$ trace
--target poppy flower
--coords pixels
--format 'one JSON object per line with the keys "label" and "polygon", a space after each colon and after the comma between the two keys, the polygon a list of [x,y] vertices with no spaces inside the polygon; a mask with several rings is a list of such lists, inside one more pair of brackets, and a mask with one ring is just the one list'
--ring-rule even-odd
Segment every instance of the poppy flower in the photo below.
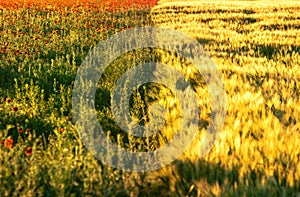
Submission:
{"label": "poppy flower", "polygon": [[6,103],[8,104],[12,102],[12,99],[9,97],[6,98]]}
{"label": "poppy flower", "polygon": [[6,53],[6,49],[4,48],[2,48],[1,53],[4,54]]}
{"label": "poppy flower", "polygon": [[60,130],[60,131],[62,134],[65,130],[66,129],[62,127]]}
{"label": "poppy flower", "polygon": [[31,156],[32,152],[32,147],[27,147],[25,151],[25,153],[27,156]]}
{"label": "poppy flower", "polygon": [[6,148],[12,148],[13,147],[13,143],[14,143],[13,139],[8,139],[6,140],[5,140],[4,144]]}
{"label": "poppy flower", "polygon": [[23,128],[19,128],[18,131],[20,133],[24,132],[23,131]]}
{"label": "poppy flower", "polygon": [[12,109],[12,111],[17,112],[18,111],[18,107],[17,106],[13,106]]}

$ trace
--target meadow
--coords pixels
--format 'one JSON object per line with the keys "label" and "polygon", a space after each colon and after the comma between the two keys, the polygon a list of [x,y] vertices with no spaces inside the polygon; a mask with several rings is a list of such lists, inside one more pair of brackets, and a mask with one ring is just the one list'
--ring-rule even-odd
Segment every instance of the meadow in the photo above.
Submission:
{"label": "meadow", "polygon": [[[262,0],[252,1],[201,1],[172,0],[150,1],[120,1],[74,0],[66,1],[53,0],[21,1],[0,1],[0,185],[0,196],[259,196],[300,196],[300,21],[300,2],[289,0],[276,3]],[[197,153],[201,147],[201,139],[195,140],[182,156],[171,164],[158,170],[140,173],[120,170],[107,166],[100,161],[84,146],[75,126],[72,111],[72,90],[77,71],[90,50],[97,44],[115,33],[140,26],[168,27],[184,33],[198,40],[209,54],[216,64],[223,80],[226,93],[226,113],[225,122],[215,145],[207,155],[200,157]],[[148,102],[160,101],[169,110],[167,119],[169,123],[162,132],[146,139],[133,138],[122,131],[113,120],[110,103],[111,92],[117,79],[128,69],[135,65],[151,61],[163,62],[171,65],[188,75],[186,68],[191,67],[192,73],[189,79],[195,82],[201,113],[201,132],[207,128],[211,114],[210,103],[205,85],[192,66],[181,57],[162,50],[147,48],[133,51],[114,60],[99,81],[95,101],[97,116],[107,135],[111,140],[128,150],[135,151],[152,151],[162,146],[171,139],[177,124],[172,111],[177,115],[182,113],[176,105],[172,108],[168,105],[175,98],[169,89],[153,84],[143,86],[135,91],[131,100],[130,112],[141,125],[149,123]]]}

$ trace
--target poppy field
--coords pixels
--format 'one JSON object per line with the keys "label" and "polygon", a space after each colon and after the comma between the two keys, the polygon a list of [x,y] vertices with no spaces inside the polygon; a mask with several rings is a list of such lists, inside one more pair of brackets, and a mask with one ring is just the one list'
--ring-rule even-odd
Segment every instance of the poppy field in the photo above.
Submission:
{"label": "poppy field", "polygon": [[[288,0],[273,4],[269,1],[262,0],[252,1],[222,1],[150,0],[146,1],[130,0],[121,1],[113,0],[17,0],[7,1],[0,1],[0,196],[291,196],[300,197],[300,2]],[[208,154],[201,156],[197,154],[201,146],[201,139],[194,140],[183,155],[170,164],[158,170],[146,172],[133,172],[120,170],[109,166],[99,160],[84,145],[75,125],[72,104],[72,92],[77,72],[88,53],[100,42],[117,33],[138,27],[151,27],[166,27],[180,31],[197,40],[204,48],[216,64],[224,84],[226,95],[226,113],[224,125],[214,146]],[[140,87],[133,94],[130,101],[130,112],[139,124],[143,125],[149,122],[148,104],[157,101],[167,108],[166,117],[168,123],[160,133],[144,139],[134,138],[127,134],[114,122],[110,103],[112,90],[118,78],[132,66],[152,61],[156,61],[172,65],[187,75],[196,83],[202,83],[193,67],[181,57],[169,51],[145,48],[133,50],[114,60],[104,72],[98,83],[95,101],[97,117],[108,137],[113,141],[129,151],[149,151],[158,149],[172,139],[178,123],[176,118],[181,112],[173,93],[166,88],[153,84]],[[208,127],[212,114],[206,88],[203,84],[195,87],[201,112],[201,133]]]}

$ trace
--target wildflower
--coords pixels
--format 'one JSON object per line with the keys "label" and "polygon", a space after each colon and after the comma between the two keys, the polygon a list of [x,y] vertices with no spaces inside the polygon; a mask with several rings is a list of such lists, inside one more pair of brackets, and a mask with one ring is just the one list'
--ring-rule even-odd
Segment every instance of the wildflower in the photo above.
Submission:
{"label": "wildflower", "polygon": [[23,132],[23,128],[20,127],[18,130],[19,133],[22,133]]}
{"label": "wildflower", "polygon": [[27,156],[31,156],[32,152],[32,147],[27,147],[25,151],[25,153]]}
{"label": "wildflower", "polygon": [[8,139],[6,140],[5,140],[4,144],[6,148],[12,148],[13,147],[13,143],[14,143],[13,139]]}
{"label": "wildflower", "polygon": [[1,52],[2,54],[6,54],[6,49],[4,48],[2,48]]}
{"label": "wildflower", "polygon": [[6,103],[8,104],[12,102],[12,99],[9,97],[6,98]]}
{"label": "wildflower", "polygon": [[62,127],[61,129],[60,129],[61,134],[62,133],[66,130]]}
{"label": "wildflower", "polygon": [[12,109],[12,111],[17,112],[18,111],[18,107],[17,106],[13,106]]}

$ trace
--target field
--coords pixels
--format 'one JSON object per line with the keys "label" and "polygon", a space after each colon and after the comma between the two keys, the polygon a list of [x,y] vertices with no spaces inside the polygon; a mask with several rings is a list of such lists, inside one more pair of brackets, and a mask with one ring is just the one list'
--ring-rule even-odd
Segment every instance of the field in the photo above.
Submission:
{"label": "field", "polygon": [[[54,0],[20,1],[0,1],[0,184],[0,196],[262,196],[300,196],[300,1],[285,0],[275,4],[267,0],[237,1],[222,0],[198,1],[175,0],[146,1],[142,4],[137,1],[122,1],[72,0],[66,1]],[[109,166],[95,157],[83,143],[75,124],[72,103],[72,92],[77,72],[86,56],[97,44],[114,34],[141,26],[168,27],[185,33],[199,42],[213,59],[221,75],[226,94],[226,113],[224,125],[218,135],[216,143],[209,153],[203,156],[198,154],[204,137],[200,134],[191,144],[183,155],[170,164],[158,170],[146,172],[135,172],[120,170]],[[145,48],[131,51],[114,60],[104,72],[97,86],[95,105],[98,119],[110,140],[129,151],[150,151],[158,149],[171,140],[178,127],[177,116],[184,112],[179,109],[173,94],[168,88],[152,84],[139,87],[132,95],[130,102],[130,113],[140,125],[149,124],[149,107],[155,100],[168,109],[166,114],[167,124],[160,133],[141,139],[128,135],[114,123],[110,101],[112,91],[118,78],[134,65],[152,61],[169,64],[189,76],[189,80],[198,84],[194,86],[201,111],[201,124],[198,133],[203,133],[210,123],[211,112],[211,102],[207,95],[207,90],[192,65],[179,55],[158,49]]]}

